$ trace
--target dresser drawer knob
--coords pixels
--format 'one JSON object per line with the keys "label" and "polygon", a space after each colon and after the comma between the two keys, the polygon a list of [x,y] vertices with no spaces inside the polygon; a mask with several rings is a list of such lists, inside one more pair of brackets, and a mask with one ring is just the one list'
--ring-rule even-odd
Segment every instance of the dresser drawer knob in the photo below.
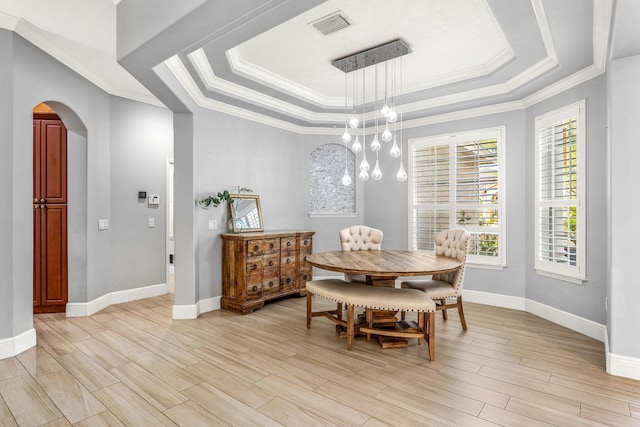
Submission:
{"label": "dresser drawer knob", "polygon": [[291,263],[291,259],[289,258],[287,258],[286,263],[286,264],[290,264]]}
{"label": "dresser drawer knob", "polygon": [[268,264],[268,266],[273,266],[273,262],[271,259]]}
{"label": "dresser drawer knob", "polygon": [[253,270],[257,269],[257,264],[253,264],[251,267],[252,271]]}
{"label": "dresser drawer knob", "polygon": [[269,282],[269,287],[273,287],[274,286],[274,282],[272,281]]}
{"label": "dresser drawer knob", "polygon": [[308,246],[309,243],[308,240],[304,240],[303,244],[304,246]]}
{"label": "dresser drawer knob", "polygon": [[269,248],[272,249],[274,248],[274,244],[272,243],[270,243]]}
{"label": "dresser drawer knob", "polygon": [[291,242],[289,240],[286,245],[287,247],[291,246]]}
{"label": "dresser drawer knob", "polygon": [[287,278],[286,281],[286,283],[290,283],[291,282],[291,278]]}
{"label": "dresser drawer knob", "polygon": [[254,245],[253,250],[256,251],[260,248],[259,247],[258,245]]}
{"label": "dresser drawer knob", "polygon": [[252,288],[252,291],[255,292],[258,290],[257,284],[256,286],[255,284]]}

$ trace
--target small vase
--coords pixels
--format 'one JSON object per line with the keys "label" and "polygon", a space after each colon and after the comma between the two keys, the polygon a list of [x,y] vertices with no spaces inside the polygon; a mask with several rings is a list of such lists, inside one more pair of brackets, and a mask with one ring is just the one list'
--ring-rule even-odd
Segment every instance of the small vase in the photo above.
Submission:
{"label": "small vase", "polygon": [[227,223],[227,227],[229,232],[236,233],[240,232],[242,227],[242,223],[241,220],[237,219],[235,220],[236,222],[236,226],[234,229],[234,219],[233,218],[229,218]]}

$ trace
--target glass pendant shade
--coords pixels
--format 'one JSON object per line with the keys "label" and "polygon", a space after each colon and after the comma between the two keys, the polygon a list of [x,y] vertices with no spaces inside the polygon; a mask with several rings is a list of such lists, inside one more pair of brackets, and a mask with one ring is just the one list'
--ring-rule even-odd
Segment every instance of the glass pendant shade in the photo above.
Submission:
{"label": "glass pendant shade", "polygon": [[380,111],[383,116],[384,117],[386,118],[389,112],[389,106],[386,100],[383,106]]}
{"label": "glass pendant shade", "polygon": [[352,181],[352,180],[348,172],[347,166],[346,168],[345,166],[345,171],[341,181],[344,186],[348,186],[351,185]]}
{"label": "glass pendant shade", "polygon": [[359,121],[358,117],[354,114],[349,120],[348,124],[351,129],[357,129],[359,125]]}
{"label": "glass pendant shade", "polygon": [[392,123],[396,122],[398,117],[396,112],[394,108],[390,108],[388,113],[387,116],[387,121],[391,123]]}
{"label": "glass pendant shade", "polygon": [[369,175],[367,171],[362,169],[359,175],[359,179],[362,181],[367,181],[369,179]]}
{"label": "glass pendant shade", "polygon": [[382,134],[381,137],[384,142],[390,142],[393,136],[391,132],[390,132],[388,124],[385,127],[385,129]]}
{"label": "glass pendant shade", "polygon": [[394,135],[393,140],[393,144],[391,150],[390,148],[390,153],[391,157],[396,158],[398,158],[401,154],[400,148],[399,147],[397,143],[396,137]]}
{"label": "glass pendant shade", "polygon": [[371,175],[374,180],[380,180],[382,177],[382,172],[379,166],[379,164],[378,160],[376,160],[376,164],[374,169]]}
{"label": "glass pendant shade", "polygon": [[351,140],[351,136],[348,131],[345,125],[345,130],[342,136],[342,141],[346,144],[350,142]]}
{"label": "glass pendant shade", "polygon": [[363,157],[361,163],[359,167],[361,171],[369,172],[370,166],[366,158],[365,152],[364,154],[363,152]]}
{"label": "glass pendant shade", "polygon": [[356,134],[356,138],[352,146],[352,151],[356,153],[360,152],[362,150],[362,146],[359,140],[358,134],[357,136]]}
{"label": "glass pendant shade", "polygon": [[408,176],[407,175],[406,171],[404,169],[402,162],[400,163],[400,167],[396,176],[397,180],[401,182],[402,182],[406,181]]}
{"label": "glass pendant shade", "polygon": [[375,152],[379,151],[381,147],[381,145],[378,138],[378,133],[374,134],[374,137],[371,143],[371,150]]}

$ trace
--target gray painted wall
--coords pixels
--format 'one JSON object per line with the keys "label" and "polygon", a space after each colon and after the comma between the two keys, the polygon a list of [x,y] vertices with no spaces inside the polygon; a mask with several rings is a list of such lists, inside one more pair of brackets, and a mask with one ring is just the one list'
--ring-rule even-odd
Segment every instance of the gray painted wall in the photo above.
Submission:
{"label": "gray painted wall", "polygon": [[[111,103],[111,144],[110,148],[111,164],[111,251],[114,268],[112,274],[112,290],[116,291],[157,284],[166,283],[165,270],[167,262],[165,258],[167,197],[166,196],[166,160],[173,157],[173,115],[169,110],[114,97]],[[160,195],[160,205],[149,205],[147,200],[138,200],[138,191],[147,191],[147,196]],[[152,217],[155,221],[155,228],[148,227],[148,219]]]}
{"label": "gray painted wall", "polygon": [[13,313],[17,302],[14,290],[16,280],[13,265],[15,256],[13,250],[14,229],[13,224],[14,219],[13,186],[14,162],[13,155],[14,151],[13,132],[13,40],[12,33],[0,30],[0,149],[2,153],[0,157],[0,195],[4,196],[5,200],[11,200],[10,209],[0,209],[0,263],[0,270],[8,280],[0,286],[0,338],[13,336],[26,330],[29,325],[21,325],[17,329],[14,325]]}
{"label": "gray painted wall", "polygon": [[610,351],[616,354],[640,358],[640,344],[637,327],[640,323],[640,311],[637,306],[640,299],[640,289],[637,269],[638,251],[636,239],[640,230],[635,214],[640,211],[640,201],[637,186],[640,181],[640,170],[637,165],[640,154],[637,126],[640,115],[640,84],[638,77],[640,70],[640,55],[612,61],[608,73],[610,137],[610,184],[609,189],[610,229],[609,242],[610,248],[610,289],[608,290],[609,306],[607,322],[609,334]]}
{"label": "gray painted wall", "polygon": [[[153,272],[137,277],[138,283],[125,283],[112,259],[112,254],[119,254],[130,245],[122,236],[120,225],[126,230],[136,229],[135,219],[126,209],[129,205],[120,201],[112,191],[111,177],[124,175],[124,180],[132,179],[135,186],[138,175],[111,161],[111,157],[141,165],[151,158],[143,149],[138,153],[130,149],[138,143],[150,144],[152,135],[139,136],[148,132],[149,120],[156,117],[162,129],[163,160],[172,139],[171,114],[161,109],[112,97],[12,32],[0,30],[0,87],[2,94],[0,105],[0,147],[4,154],[0,162],[0,196],[11,201],[11,208],[0,214],[0,237],[4,243],[0,249],[0,266],[10,279],[0,290],[0,339],[16,336],[32,328],[33,238],[32,207],[32,111],[34,106],[43,101],[52,104],[69,129],[69,302],[87,302],[114,291],[164,282],[165,263],[156,261]],[[156,240],[141,239],[132,257],[142,253],[141,261],[146,262],[147,251],[152,253],[151,258],[164,260],[164,242],[158,245]],[[107,231],[98,231],[98,219],[112,219],[112,228]],[[164,159],[158,174],[157,188],[164,193]],[[164,235],[164,210],[157,229]],[[120,139],[112,145],[112,132]],[[116,180],[113,186],[129,185]],[[113,218],[118,226],[114,230]]]}
{"label": "gray painted wall", "polygon": [[[196,116],[195,128],[196,138],[196,193],[192,203],[194,207],[196,199],[225,190],[235,192],[238,186],[251,188],[260,198],[265,231],[305,229],[302,195],[305,188],[302,181],[303,167],[301,163],[301,137],[293,133],[208,110],[198,109]],[[218,235],[226,231],[227,205],[221,205],[216,208],[210,207],[206,210],[196,206],[198,245],[197,259],[198,263],[199,300],[222,295],[221,278],[222,242]],[[208,230],[208,219],[216,219],[219,227],[215,230]]]}
{"label": "gray painted wall", "polygon": [[[606,290],[607,260],[606,242],[607,238],[607,227],[606,184],[607,180],[606,143],[607,136],[606,123],[606,80],[604,76],[600,76],[535,105],[527,110],[527,129],[526,133],[527,149],[525,166],[527,171],[526,194],[527,223],[525,228],[527,245],[526,262],[527,298],[540,302],[601,324],[606,324],[605,301]],[[534,135],[535,117],[581,100],[586,98],[586,151],[587,172],[586,217],[586,257],[587,281],[580,285],[557,280],[537,274],[533,269],[534,257],[534,158]]]}

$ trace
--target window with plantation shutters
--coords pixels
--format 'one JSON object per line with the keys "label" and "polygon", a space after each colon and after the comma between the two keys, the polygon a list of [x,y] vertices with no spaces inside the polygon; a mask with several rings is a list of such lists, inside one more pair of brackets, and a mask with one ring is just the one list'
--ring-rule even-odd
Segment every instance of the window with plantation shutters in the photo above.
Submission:
{"label": "window with plantation shutters", "polygon": [[410,211],[410,240],[414,250],[435,251],[434,234],[439,231],[454,228],[462,228],[472,233],[468,260],[470,264],[504,266],[504,200],[500,193],[504,187],[504,169],[501,163],[504,141],[504,127],[410,140],[410,189],[412,205]]}
{"label": "window with plantation shutters", "polygon": [[585,277],[584,261],[585,257],[584,242],[585,217],[584,210],[585,181],[584,176],[584,119],[585,101],[575,104],[536,118],[536,213],[535,268],[539,273],[580,283]]}

